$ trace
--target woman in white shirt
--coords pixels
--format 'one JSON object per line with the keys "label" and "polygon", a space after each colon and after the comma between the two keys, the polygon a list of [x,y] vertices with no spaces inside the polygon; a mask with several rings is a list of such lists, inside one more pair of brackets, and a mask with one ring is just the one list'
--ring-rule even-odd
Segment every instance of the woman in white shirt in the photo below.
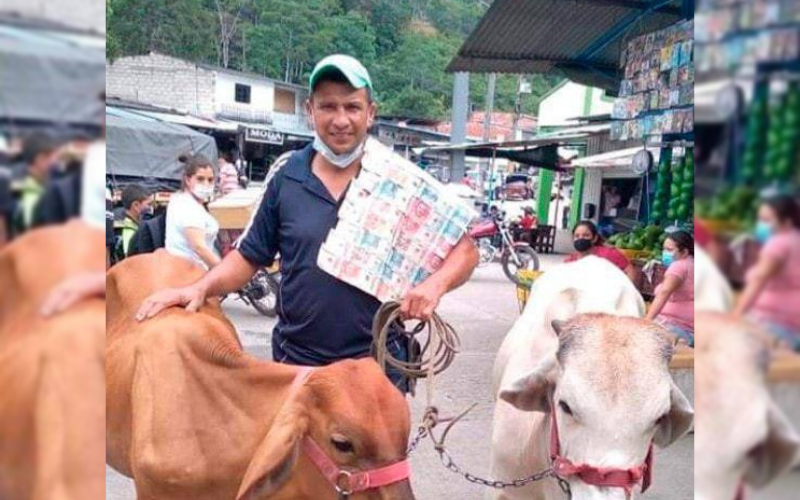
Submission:
{"label": "woman in white shirt", "polygon": [[216,266],[221,259],[214,246],[219,230],[219,224],[209,212],[207,206],[214,194],[214,172],[211,161],[202,155],[185,155],[178,158],[184,165],[184,172],[182,182],[182,189],[171,196],[167,211],[166,222],[165,247],[168,252],[194,261],[206,269]]}

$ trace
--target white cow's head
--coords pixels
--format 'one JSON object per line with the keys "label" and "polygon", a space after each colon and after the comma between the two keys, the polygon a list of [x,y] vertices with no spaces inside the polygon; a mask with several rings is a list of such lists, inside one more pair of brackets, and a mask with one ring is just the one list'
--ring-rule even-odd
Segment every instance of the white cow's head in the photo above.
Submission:
{"label": "white cow's head", "polygon": [[[558,337],[558,349],[531,372],[502,388],[499,397],[521,410],[547,412],[557,419],[560,435],[561,455],[574,463],[607,468],[628,469],[642,464],[652,441],[660,447],[668,446],[688,431],[692,423],[693,412],[688,401],[673,382],[668,370],[668,364],[672,355],[672,338],[662,327],[643,319],[594,313],[577,314],[584,311],[581,290],[563,290],[548,307],[544,327]],[[577,479],[571,479],[570,484],[574,500],[605,499],[625,499],[625,491],[620,488],[602,488],[588,485]]]}
{"label": "white cow's head", "polygon": [[695,398],[698,410],[695,439],[695,498],[699,500],[732,500],[743,482],[755,487],[763,486],[791,466],[800,446],[799,438],[784,415],[771,400],[766,384],[766,373],[770,358],[766,340],[754,325],[717,313],[698,313],[695,318],[696,338]]}

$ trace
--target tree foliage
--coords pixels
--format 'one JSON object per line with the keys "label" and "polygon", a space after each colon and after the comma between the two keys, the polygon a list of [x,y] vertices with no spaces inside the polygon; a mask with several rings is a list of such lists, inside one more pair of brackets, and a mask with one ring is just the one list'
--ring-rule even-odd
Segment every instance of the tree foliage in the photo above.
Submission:
{"label": "tree foliage", "polygon": [[[477,0],[107,0],[107,54],[110,59],[155,51],[195,61],[221,65],[295,83],[305,83],[316,61],[331,53],[346,53],[357,58],[371,71],[381,114],[447,119],[452,101],[452,76],[444,70],[491,2]],[[494,109],[498,111],[514,111],[517,75],[499,75],[497,81]],[[558,80],[552,77],[531,76],[533,93],[524,95],[521,104],[522,112],[534,113],[538,100]],[[472,75],[470,82],[470,99],[475,109],[483,109],[487,75]]]}

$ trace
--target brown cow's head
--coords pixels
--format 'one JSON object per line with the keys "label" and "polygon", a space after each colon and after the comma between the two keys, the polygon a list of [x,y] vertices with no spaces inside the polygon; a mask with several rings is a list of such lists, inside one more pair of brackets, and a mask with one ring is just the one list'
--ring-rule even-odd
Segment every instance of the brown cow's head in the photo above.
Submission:
{"label": "brown cow's head", "polygon": [[[282,498],[281,493],[286,493],[287,497],[336,498],[334,489],[301,452],[300,443],[305,436],[311,437],[340,468],[351,470],[366,470],[385,466],[405,458],[410,425],[409,411],[405,399],[383,374],[375,362],[370,359],[344,361],[316,370],[295,395],[285,402],[250,463],[240,486],[237,500],[257,500],[269,498]],[[414,498],[408,480],[379,489],[353,495],[352,499],[410,500]],[[306,464],[301,471],[295,466],[299,463]],[[296,479],[289,487],[289,479]]]}

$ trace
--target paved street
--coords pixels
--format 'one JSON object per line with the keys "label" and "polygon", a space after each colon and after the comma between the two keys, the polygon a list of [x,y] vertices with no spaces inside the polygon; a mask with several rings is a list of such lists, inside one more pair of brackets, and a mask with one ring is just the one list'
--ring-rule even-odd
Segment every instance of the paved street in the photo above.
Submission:
{"label": "paved street", "polygon": [[[453,325],[460,334],[463,342],[462,351],[448,371],[437,379],[437,404],[447,415],[456,413],[477,401],[478,405],[453,431],[449,441],[453,457],[462,466],[475,474],[484,475],[488,474],[492,400],[490,392],[492,366],[495,354],[505,334],[518,316],[515,288],[503,275],[499,265],[494,264],[477,270],[470,282],[444,299],[438,312]],[[469,483],[442,467],[428,441],[412,457],[414,491],[420,500],[442,500],[483,499],[486,493],[481,487]],[[691,438],[686,438],[670,448],[656,454],[655,486],[642,498],[654,500],[690,500],[693,495],[693,451]],[[267,357],[267,333],[273,324],[239,302],[226,303],[226,310],[235,324],[246,349],[255,355]],[[132,482],[108,469],[107,500],[135,500]],[[418,422],[425,403],[423,390],[411,402],[413,423]],[[558,261],[560,257],[543,256],[543,269]]]}

